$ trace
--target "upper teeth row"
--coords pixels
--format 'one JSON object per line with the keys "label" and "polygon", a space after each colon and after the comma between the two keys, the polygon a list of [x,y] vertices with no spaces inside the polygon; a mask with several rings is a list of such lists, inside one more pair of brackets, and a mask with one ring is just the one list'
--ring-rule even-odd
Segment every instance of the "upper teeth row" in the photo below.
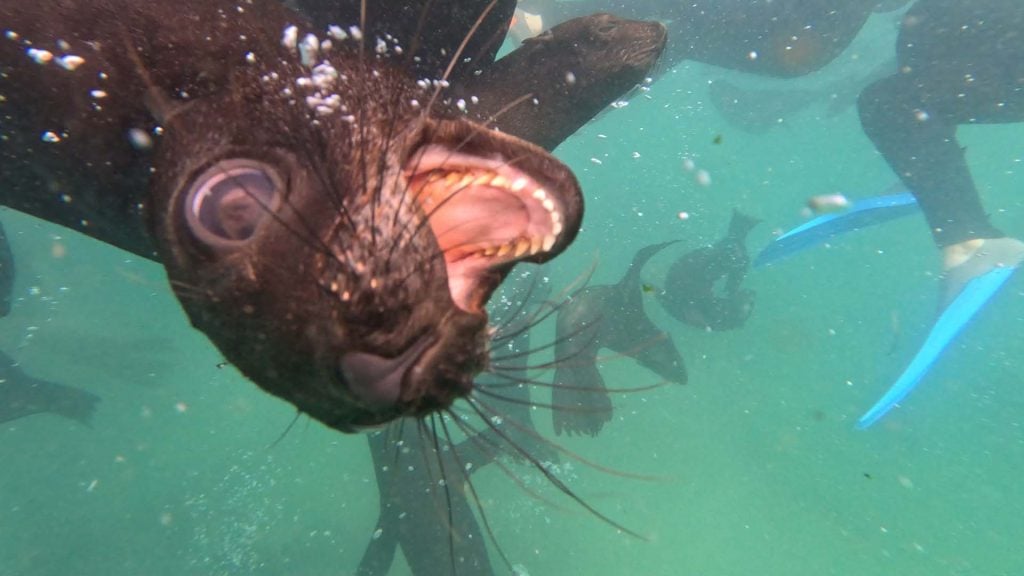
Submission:
{"label": "upper teeth row", "polygon": [[[551,249],[563,229],[562,215],[558,210],[554,202],[543,188],[535,188],[532,193],[532,197],[540,202],[541,206],[548,212],[552,224],[550,232],[543,237],[522,238],[499,246],[491,246],[481,251],[483,256],[504,256],[510,254],[514,257],[519,257],[525,254],[533,255],[541,251],[547,251]],[[503,175],[485,173],[481,174],[450,172],[443,178],[449,186],[456,188],[462,188],[472,185],[476,186],[485,185],[508,190],[519,193],[525,189],[530,182],[526,177],[520,177],[511,181]]]}

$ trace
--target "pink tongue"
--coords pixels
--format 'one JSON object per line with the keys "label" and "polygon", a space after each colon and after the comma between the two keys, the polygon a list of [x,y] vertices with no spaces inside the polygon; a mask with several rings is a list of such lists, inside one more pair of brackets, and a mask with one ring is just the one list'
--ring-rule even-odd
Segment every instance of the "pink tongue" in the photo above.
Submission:
{"label": "pink tongue", "polygon": [[462,247],[502,244],[518,237],[528,224],[525,210],[521,200],[506,192],[485,187],[473,187],[459,192],[451,197],[430,215],[430,224],[441,247],[447,253],[448,249]]}

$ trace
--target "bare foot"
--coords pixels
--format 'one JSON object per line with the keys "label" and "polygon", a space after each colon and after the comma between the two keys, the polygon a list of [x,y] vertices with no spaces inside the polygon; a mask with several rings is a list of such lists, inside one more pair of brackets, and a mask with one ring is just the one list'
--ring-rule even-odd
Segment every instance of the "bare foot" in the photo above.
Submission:
{"label": "bare foot", "polygon": [[1024,259],[1024,243],[1014,238],[1005,237],[990,239],[974,239],[946,247],[943,252],[945,274],[943,280],[942,304],[943,309],[955,298],[969,281],[997,268],[1018,266]]}

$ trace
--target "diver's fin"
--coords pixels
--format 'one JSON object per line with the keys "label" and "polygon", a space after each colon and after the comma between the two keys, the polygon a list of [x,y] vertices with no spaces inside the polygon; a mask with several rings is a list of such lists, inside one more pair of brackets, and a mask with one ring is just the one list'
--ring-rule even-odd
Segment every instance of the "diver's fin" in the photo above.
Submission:
{"label": "diver's fin", "polygon": [[942,311],[921,348],[898,379],[876,404],[869,409],[858,421],[856,425],[857,429],[866,429],[879,420],[912,391],[953,339],[1003,285],[1017,268],[1014,267],[995,268],[967,282],[954,300]]}
{"label": "diver's fin", "polygon": [[844,233],[881,223],[911,214],[919,210],[916,200],[910,192],[904,191],[893,194],[887,194],[854,201],[847,210],[839,213],[821,215],[790,230],[777,238],[759,253],[752,264],[754,268],[773,263],[813,246],[820,244]]}

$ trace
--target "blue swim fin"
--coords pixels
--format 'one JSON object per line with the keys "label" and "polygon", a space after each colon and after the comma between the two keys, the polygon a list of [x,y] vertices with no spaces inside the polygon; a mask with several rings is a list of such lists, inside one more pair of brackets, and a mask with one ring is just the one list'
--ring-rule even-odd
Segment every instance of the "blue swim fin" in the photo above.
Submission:
{"label": "blue swim fin", "polygon": [[757,255],[753,263],[754,268],[773,263],[813,246],[820,244],[844,233],[881,223],[917,212],[919,207],[913,195],[907,191],[872,197],[854,201],[849,208],[839,213],[821,215],[793,228],[777,238]]}
{"label": "blue swim fin", "polygon": [[1002,267],[993,269],[982,275],[970,280],[952,302],[945,308],[935,323],[921,348],[901,375],[884,396],[859,419],[856,425],[857,429],[866,429],[879,420],[897,404],[910,394],[948,345],[965,326],[984,306],[989,300],[1007,281],[1016,269],[1015,267]]}

